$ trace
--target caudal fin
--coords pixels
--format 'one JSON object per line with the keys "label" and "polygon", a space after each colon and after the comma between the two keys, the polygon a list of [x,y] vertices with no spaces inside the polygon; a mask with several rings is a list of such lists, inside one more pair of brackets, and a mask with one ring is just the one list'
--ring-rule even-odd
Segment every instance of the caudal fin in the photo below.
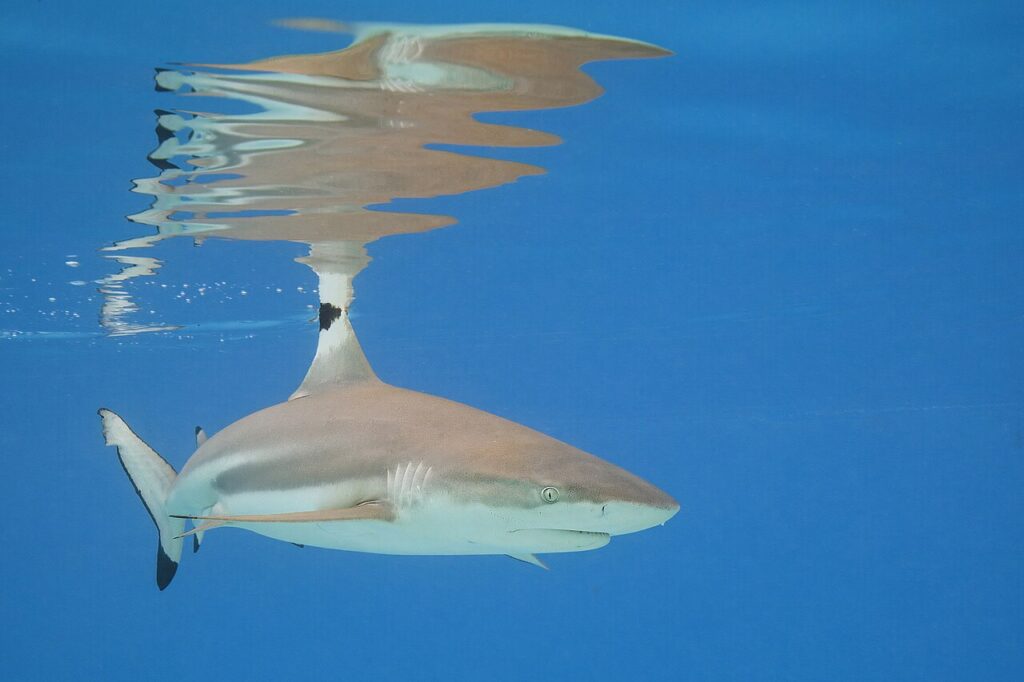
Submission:
{"label": "caudal fin", "polygon": [[165,505],[169,490],[177,475],[175,471],[162,457],[135,434],[119,415],[103,407],[98,412],[101,417],[104,437],[107,445],[116,446],[120,462],[157,528],[159,536],[157,555],[157,585],[161,591],[169,585],[176,571],[181,555],[183,542],[181,536],[184,531],[185,520],[168,516]]}

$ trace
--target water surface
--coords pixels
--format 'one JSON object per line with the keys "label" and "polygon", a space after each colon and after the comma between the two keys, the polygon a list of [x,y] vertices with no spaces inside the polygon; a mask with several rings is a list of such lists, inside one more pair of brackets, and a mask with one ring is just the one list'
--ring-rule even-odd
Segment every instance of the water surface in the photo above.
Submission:
{"label": "water surface", "polygon": [[[255,2],[200,9],[171,4],[9,5],[0,10],[5,90],[0,191],[6,241],[0,265],[0,366],[8,518],[4,526],[3,670],[12,679],[250,679],[368,677],[675,679],[1018,679],[1021,672],[1022,366],[1021,13],[1013,3],[838,3],[818,8],[757,3],[348,3],[344,9],[314,0],[293,12],[345,22],[362,18],[444,25],[485,21],[563,25],[661,46],[675,57],[616,60],[636,43],[590,43],[596,62],[556,61],[565,90],[515,109],[487,79],[497,72],[522,84],[535,74],[455,61],[483,79],[444,98],[461,116],[441,116],[410,83],[451,82],[450,71],[397,68],[410,53],[395,47],[393,85],[372,102],[353,87],[329,102],[308,98],[323,79],[346,77],[381,84],[382,76],[330,57],[352,40],[341,33],[276,28],[280,3]],[[194,425],[213,431],[294,391],[315,353],[317,276],[300,258],[341,218],[374,260],[357,278],[351,320],[376,372],[387,381],[481,407],[605,456],[667,489],[684,508],[663,530],[619,539],[600,551],[559,556],[548,573],[501,558],[405,558],[298,549],[241,532],[212,537],[164,594],[153,588],[151,524],[98,433],[96,407],[115,407],[176,466],[192,451]],[[373,161],[385,132],[417,171],[404,177]],[[250,140],[299,140],[297,147],[249,149],[222,160],[233,130]],[[353,163],[332,181],[307,149]],[[265,62],[282,55],[288,76],[269,80]],[[187,94],[186,79],[219,91]],[[218,171],[188,163],[205,157],[225,166]],[[418,128],[373,127],[410,119]]]}

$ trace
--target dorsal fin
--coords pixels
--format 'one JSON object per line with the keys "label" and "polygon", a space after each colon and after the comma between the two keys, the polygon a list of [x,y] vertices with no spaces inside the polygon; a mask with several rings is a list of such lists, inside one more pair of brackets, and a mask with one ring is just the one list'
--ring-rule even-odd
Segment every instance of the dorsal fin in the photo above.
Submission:
{"label": "dorsal fin", "polygon": [[205,443],[207,439],[207,435],[204,430],[199,426],[195,426],[195,432],[196,444],[197,448],[201,446]]}
{"label": "dorsal fin", "polygon": [[349,383],[377,379],[362,350],[348,317],[348,310],[354,298],[353,279],[370,262],[364,247],[360,242],[333,242],[312,244],[309,256],[298,259],[313,269],[318,276],[320,301],[319,320],[320,328],[315,356],[300,387],[290,396],[291,400]]}

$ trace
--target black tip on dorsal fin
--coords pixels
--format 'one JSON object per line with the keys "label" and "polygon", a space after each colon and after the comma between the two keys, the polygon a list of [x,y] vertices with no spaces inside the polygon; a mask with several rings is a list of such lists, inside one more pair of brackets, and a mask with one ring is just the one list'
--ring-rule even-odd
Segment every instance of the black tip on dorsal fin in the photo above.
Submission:
{"label": "black tip on dorsal fin", "polygon": [[171,69],[161,68],[158,67],[154,69],[155,74],[154,77],[154,88],[156,92],[172,92],[172,90],[160,85],[156,77],[160,74]]}
{"label": "black tip on dorsal fin", "polygon": [[194,554],[198,552],[200,548],[200,543],[199,539],[197,535],[193,535],[193,552]]}
{"label": "black tip on dorsal fin", "polygon": [[319,315],[319,326],[321,331],[329,330],[334,321],[340,318],[342,313],[341,309],[330,303],[325,302],[320,304]]}
{"label": "black tip on dorsal fin", "polygon": [[161,143],[174,136],[174,132],[160,123],[160,117],[172,115],[172,112],[162,109],[154,109],[154,113],[157,118],[156,129],[156,133],[158,137],[158,141]]}
{"label": "black tip on dorsal fin", "polygon": [[297,543],[290,543],[299,548],[304,548],[305,546],[305,545]]}
{"label": "black tip on dorsal fin", "polygon": [[158,139],[158,143],[161,144],[174,136],[173,132],[164,127],[158,124],[155,129],[156,134]]}
{"label": "black tip on dorsal fin", "polygon": [[180,168],[174,164],[166,160],[152,157],[150,156],[146,158],[149,162],[161,170],[168,170],[173,169],[180,170]]}
{"label": "black tip on dorsal fin", "polygon": [[162,591],[170,584],[177,570],[178,563],[170,559],[164,551],[162,547],[158,545],[157,560],[157,573],[156,575],[158,588]]}

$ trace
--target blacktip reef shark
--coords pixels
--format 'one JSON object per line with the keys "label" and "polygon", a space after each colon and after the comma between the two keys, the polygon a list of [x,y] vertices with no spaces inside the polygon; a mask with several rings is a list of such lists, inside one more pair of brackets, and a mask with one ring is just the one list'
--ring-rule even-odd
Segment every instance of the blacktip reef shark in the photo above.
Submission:
{"label": "blacktip reef shark", "polygon": [[[665,54],[652,46],[549,27],[370,27],[350,48],[336,53],[258,63],[252,76],[159,72],[158,84],[169,90],[184,82],[192,92],[245,97],[257,91],[267,112],[280,112],[283,102],[305,102],[280,113],[228,118],[199,115],[185,123],[166,113],[160,119],[193,129],[193,169],[164,168],[161,180],[211,176],[212,181],[172,192],[159,181],[145,184],[159,201],[143,218],[167,236],[292,239],[310,244],[310,254],[301,260],[319,276],[319,331],[316,355],[302,383],[289,399],[243,418],[208,438],[197,428],[197,448],[179,473],[110,409],[99,410],[106,444],[116,447],[121,463],[158,529],[157,584],[163,590],[172,581],[189,535],[196,551],[208,530],[233,526],[299,545],[397,555],[505,555],[543,567],[536,554],[592,550],[606,545],[612,537],[662,525],[680,509],[670,495],[618,466],[524,426],[454,401],[389,385],[375,376],[349,321],[353,279],[368,262],[364,243],[383,235],[431,229],[445,223],[433,217],[345,208],[384,201],[376,183],[328,185],[313,169],[316,163],[343,163],[325,152],[339,139],[364,169],[379,167],[411,196],[441,192],[413,184],[428,181],[449,192],[504,183],[533,171],[521,164],[422,150],[431,139],[416,131],[437,130],[482,142],[513,144],[515,136],[539,139],[540,133],[480,124],[461,112],[522,107],[564,106],[594,97],[600,90],[577,67],[588,59]],[[287,208],[296,195],[306,201],[287,215],[231,221],[216,217],[221,199],[232,207]],[[392,147],[407,139],[408,151],[396,157],[381,153],[380,130],[387,130]],[[193,223],[174,223],[178,202],[187,200]],[[384,126],[373,116],[392,118],[401,107],[406,124]],[[332,73],[311,84],[309,73]]]}
{"label": "blacktip reef shark", "polygon": [[[291,543],[334,549],[404,555],[505,555],[543,566],[534,554],[590,550],[605,546],[612,536],[636,532],[667,522],[680,508],[668,494],[624,469],[529,428],[460,403],[386,384],[374,375],[341,308],[327,301],[320,306],[321,329],[316,359],[303,383],[289,400],[244,417],[208,439],[198,430],[198,448],[179,474],[113,411],[100,409],[106,444],[115,446],[123,466],[159,530],[157,581],[161,590],[170,583],[180,559],[184,537],[192,534],[196,548],[206,530],[231,525]],[[197,524],[191,532],[184,529],[188,519]]]}
{"label": "blacktip reef shark", "polygon": [[[244,417],[208,439],[198,430],[198,447],[179,474],[109,409],[100,409],[106,444],[115,446],[122,464],[159,531],[157,583],[164,590],[176,572],[185,535],[193,535],[196,548],[207,529],[233,525],[286,542],[334,549],[404,555],[506,555],[542,566],[535,554],[592,550],[606,545],[612,536],[636,532],[666,523],[680,508],[668,494],[624,469],[529,428],[460,403],[389,385],[376,377],[361,350],[343,308],[331,303],[330,277],[321,278],[320,333],[317,354],[305,380],[289,400]],[[188,519],[197,524],[191,532],[184,529]]]}

